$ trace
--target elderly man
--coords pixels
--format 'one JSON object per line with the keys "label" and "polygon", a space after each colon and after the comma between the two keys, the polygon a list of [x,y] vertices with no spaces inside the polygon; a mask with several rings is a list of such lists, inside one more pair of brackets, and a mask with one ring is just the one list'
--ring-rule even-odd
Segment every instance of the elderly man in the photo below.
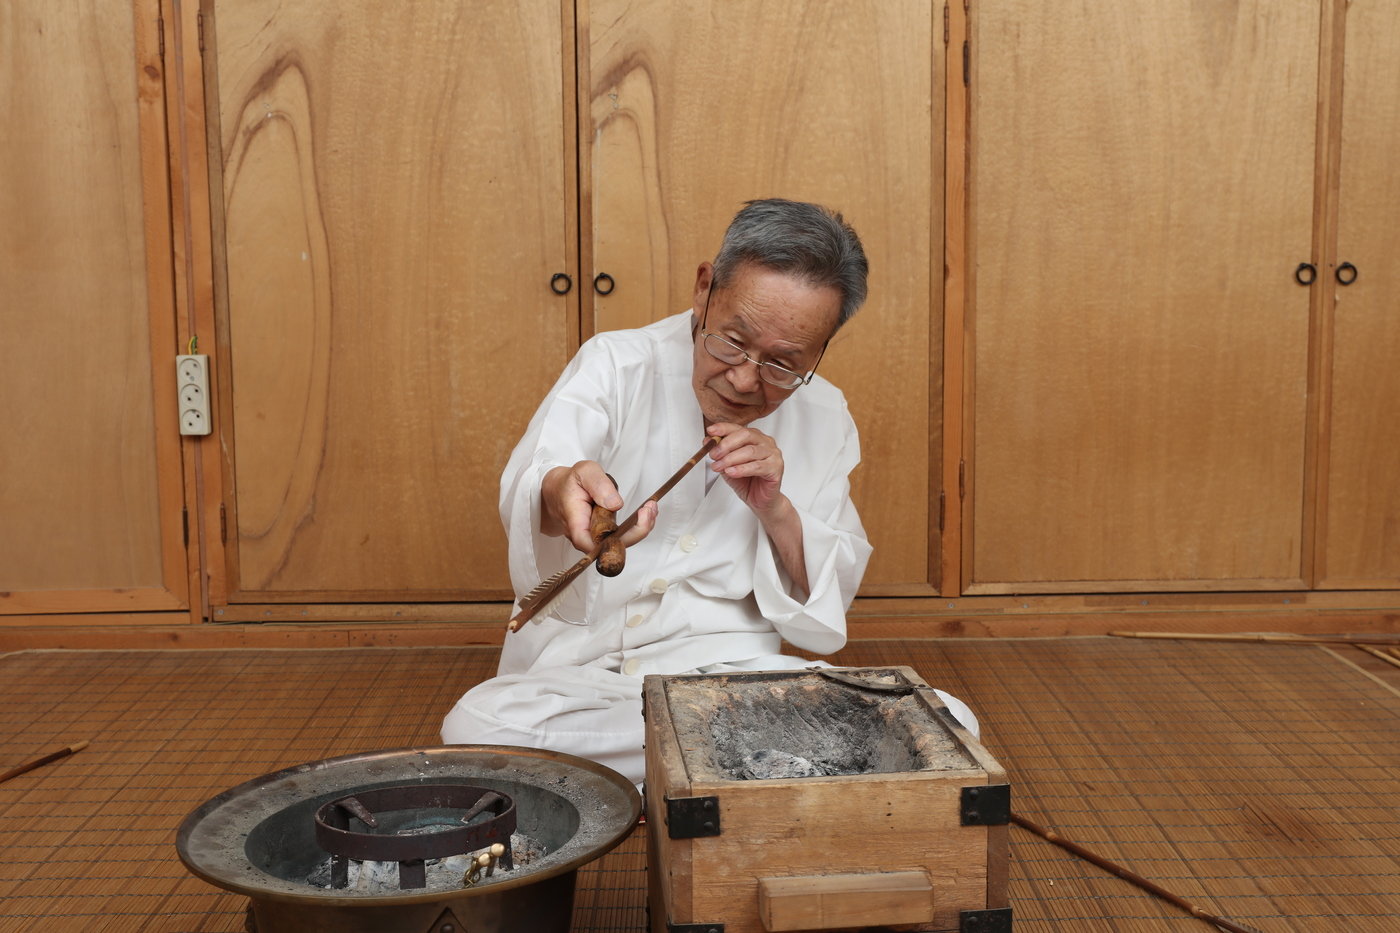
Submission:
{"label": "elderly man", "polygon": [[[502,474],[500,508],[509,538],[510,572],[518,595],[570,564],[593,545],[588,523],[594,504],[616,511],[651,494],[691,455],[706,435],[717,438],[706,465],[689,473],[661,502],[648,504],[623,540],[627,547],[625,570],[612,578],[590,571],[571,585],[551,609],[506,638],[497,676],[468,692],[446,716],[443,742],[524,745],[591,757],[640,783],[644,774],[641,682],[646,674],[786,669],[812,663],[781,653],[783,642],[823,655],[845,644],[845,617],[871,550],[849,495],[848,475],[860,460],[857,433],[840,391],[814,372],[832,335],[853,315],[866,296],[867,261],[857,236],[838,214],[812,204],[768,199],[749,203],[731,223],[716,259],[697,268],[693,309],[639,329],[599,334],[582,347],[539,408]],[[976,721],[960,701],[943,694],[954,714],[975,729]]]}

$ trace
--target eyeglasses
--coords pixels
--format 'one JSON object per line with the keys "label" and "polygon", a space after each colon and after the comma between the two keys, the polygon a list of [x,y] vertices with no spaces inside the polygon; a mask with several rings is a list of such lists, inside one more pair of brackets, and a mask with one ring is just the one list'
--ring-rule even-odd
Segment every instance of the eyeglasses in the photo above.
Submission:
{"label": "eyeglasses", "polygon": [[757,367],[759,376],[764,382],[781,389],[790,390],[809,384],[828,344],[824,343],[816,361],[805,375],[772,362],[761,361],[751,356],[741,347],[719,334],[705,331],[709,298],[713,288],[707,293],[700,328],[704,348],[712,357],[728,365],[739,365],[746,362],[753,362]]}

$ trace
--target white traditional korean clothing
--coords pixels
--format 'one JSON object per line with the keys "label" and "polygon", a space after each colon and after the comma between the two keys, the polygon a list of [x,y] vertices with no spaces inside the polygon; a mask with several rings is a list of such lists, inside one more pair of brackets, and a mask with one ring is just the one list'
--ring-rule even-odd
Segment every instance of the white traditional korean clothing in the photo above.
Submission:
{"label": "white traditional korean clothing", "polygon": [[[643,773],[640,683],[647,674],[800,668],[813,662],[781,654],[783,640],[817,654],[832,653],[846,643],[845,615],[863,574],[871,549],[849,495],[848,475],[860,460],[857,433],[841,392],[819,375],[751,426],[773,437],[784,458],[782,489],[801,517],[809,596],[798,599],[758,519],[704,459],[661,500],[656,525],[647,538],[627,550],[625,571],[610,579],[591,569],[573,583],[546,618],[537,618],[506,638],[496,677],[467,692],[443,721],[443,742],[526,745],[566,752],[601,761],[639,783]],[[569,539],[540,533],[540,483],[550,468],[595,460],[614,478],[624,503],[618,520],[629,514],[697,450],[705,438],[702,415],[692,387],[693,315],[686,311],[640,329],[600,333],[582,347],[541,405],[507,464],[501,480],[500,511],[509,539],[509,572],[518,595],[579,558]],[[975,729],[975,720],[961,703],[944,695],[955,715]]]}

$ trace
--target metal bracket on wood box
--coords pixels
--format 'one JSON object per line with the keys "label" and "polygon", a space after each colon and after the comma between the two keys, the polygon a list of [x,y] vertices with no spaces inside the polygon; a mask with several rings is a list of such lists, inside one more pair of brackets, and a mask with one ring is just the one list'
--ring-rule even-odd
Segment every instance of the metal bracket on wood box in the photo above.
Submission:
{"label": "metal bracket on wood box", "polygon": [[[713,796],[666,798],[669,837],[673,839],[683,839],[721,835],[719,800]],[[705,927],[702,923],[697,929]]]}
{"label": "metal bracket on wood box", "polygon": [[667,933],[724,933],[724,924],[686,923],[677,924],[667,921]]}
{"label": "metal bracket on wood box", "polygon": [[1005,784],[965,786],[961,791],[961,824],[965,826],[983,826],[1004,825],[1010,822],[1010,784]]}
{"label": "metal bracket on wood box", "polygon": [[1012,907],[989,909],[960,911],[958,933],[1012,933]]}

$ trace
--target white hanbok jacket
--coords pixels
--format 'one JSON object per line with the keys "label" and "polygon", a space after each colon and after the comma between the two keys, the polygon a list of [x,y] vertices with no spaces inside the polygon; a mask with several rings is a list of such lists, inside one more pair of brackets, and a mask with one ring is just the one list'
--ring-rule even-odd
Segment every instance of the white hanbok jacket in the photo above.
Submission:
{"label": "white hanbok jacket", "polygon": [[[648,537],[628,550],[624,573],[609,579],[590,569],[575,581],[547,617],[534,620],[507,637],[496,676],[471,688],[448,713],[442,727],[443,742],[518,745],[580,755],[613,768],[640,785],[645,774],[642,678],[648,674],[784,669],[807,666],[807,660],[781,653],[783,642],[819,654],[834,652],[846,641],[845,617],[872,551],[849,496],[848,476],[860,460],[856,430],[840,391],[818,376],[753,425],[775,438],[785,460],[782,489],[800,513],[810,595],[797,600],[759,521],[708,463],[698,465],[660,501],[657,525]],[[540,485],[547,470],[587,459],[599,462],[617,481],[627,515],[672,475],[703,443],[703,420],[691,385],[693,316],[688,311],[641,329],[600,334],[585,344],[545,399],[510,459],[501,481],[500,511],[509,536],[511,580],[518,595],[579,558],[568,539],[540,535]],[[935,690],[964,725],[977,733],[977,718],[955,697]]]}
{"label": "white hanbok jacket", "polygon": [[[590,569],[573,584],[547,617],[535,619],[507,638],[499,666],[502,676],[570,665],[599,668],[639,679],[652,673],[677,673],[780,654],[782,641],[822,655],[839,649],[846,641],[845,615],[862,577],[871,549],[849,494],[849,474],[859,461],[858,436],[841,391],[818,375],[753,426],[774,438],[785,459],[782,489],[800,513],[810,595],[799,601],[759,521],[705,459],[660,501],[656,528],[627,552],[625,571],[610,579]],[[689,310],[640,329],[599,334],[582,347],[539,408],[501,477],[500,510],[509,538],[509,571],[518,596],[580,557],[567,539],[540,534],[540,481],[550,468],[594,459],[615,479],[624,502],[618,520],[629,514],[692,455],[704,440],[703,419],[692,388],[693,317]]]}

